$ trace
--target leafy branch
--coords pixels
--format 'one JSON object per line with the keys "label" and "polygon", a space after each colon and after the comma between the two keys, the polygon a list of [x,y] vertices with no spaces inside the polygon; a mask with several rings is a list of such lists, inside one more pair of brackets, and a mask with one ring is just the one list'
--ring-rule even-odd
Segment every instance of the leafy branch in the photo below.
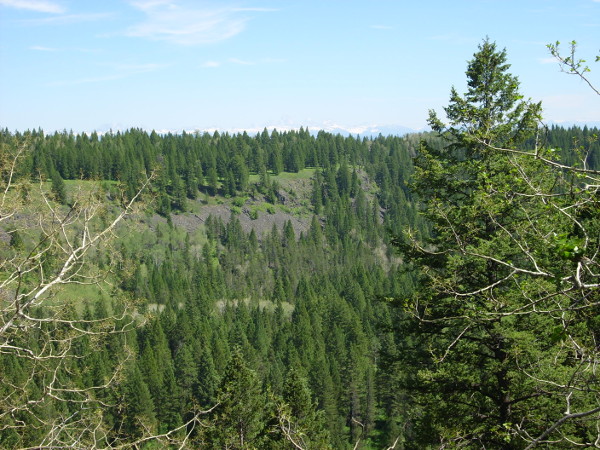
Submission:
{"label": "leafy branch", "polygon": [[[598,95],[600,95],[600,91],[592,84],[585,74],[591,72],[591,69],[585,64],[587,60],[576,57],[576,50],[577,44],[575,40],[570,42],[570,53],[566,56],[560,52],[560,43],[558,40],[553,44],[548,44],[547,46],[552,56],[556,58],[562,71],[566,73],[578,76],[587,83],[590,88]],[[595,62],[600,61],[600,55],[595,56]]]}

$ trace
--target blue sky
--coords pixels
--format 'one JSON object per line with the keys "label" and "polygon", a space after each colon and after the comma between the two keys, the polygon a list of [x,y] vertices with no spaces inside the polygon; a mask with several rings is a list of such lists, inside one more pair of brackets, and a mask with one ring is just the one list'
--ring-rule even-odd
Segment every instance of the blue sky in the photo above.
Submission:
{"label": "blue sky", "polygon": [[451,85],[464,93],[466,64],[485,35],[507,50],[512,73],[519,76],[524,96],[543,101],[546,120],[557,122],[600,122],[600,100],[581,80],[561,73],[544,46],[549,42],[577,40],[579,56],[590,60],[590,80],[600,86],[600,63],[593,64],[594,56],[600,53],[600,0],[432,0],[428,1],[380,0],[243,0],[239,1],[141,0],[0,0],[0,127],[22,131],[29,129],[88,131],[136,127],[159,130],[260,130],[264,127],[295,128],[302,126],[326,129],[337,126],[356,133],[368,126],[401,126],[417,129],[425,128],[428,108],[440,110],[448,101]]}

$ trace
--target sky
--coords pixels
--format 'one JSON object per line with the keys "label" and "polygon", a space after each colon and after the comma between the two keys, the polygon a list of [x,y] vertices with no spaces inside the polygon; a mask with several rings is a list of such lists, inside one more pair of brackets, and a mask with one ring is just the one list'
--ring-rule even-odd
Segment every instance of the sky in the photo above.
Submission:
{"label": "sky", "polygon": [[572,40],[578,41],[577,56],[588,60],[590,81],[600,87],[600,64],[593,61],[600,52],[600,0],[243,0],[237,1],[139,0],[0,0],[0,128],[18,131],[41,128],[46,132],[71,130],[77,133],[135,128],[177,132],[188,130],[260,131],[265,127],[283,129],[344,129],[354,134],[378,127],[406,127],[417,131],[426,128],[429,108],[443,113],[452,85],[460,92],[466,91],[465,69],[485,36],[507,51],[512,73],[520,78],[522,95],[543,104],[545,121],[559,123],[600,123],[600,98],[579,78],[562,73],[545,46],[560,40],[566,53]]}

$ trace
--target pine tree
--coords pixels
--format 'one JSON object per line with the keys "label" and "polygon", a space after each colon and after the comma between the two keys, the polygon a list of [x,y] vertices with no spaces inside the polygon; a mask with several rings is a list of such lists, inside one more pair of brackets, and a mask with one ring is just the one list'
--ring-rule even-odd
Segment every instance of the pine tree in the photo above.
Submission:
{"label": "pine tree", "polygon": [[59,172],[55,170],[52,174],[51,181],[51,190],[53,194],[55,201],[61,204],[67,204],[67,197],[65,185],[64,181]]}
{"label": "pine tree", "polygon": [[18,251],[23,249],[23,244],[24,246],[23,240],[19,231],[15,229],[11,232],[10,233],[10,238],[9,245],[14,249]]}
{"label": "pine tree", "polygon": [[217,194],[218,190],[218,176],[217,171],[215,165],[211,165],[208,170],[206,180],[208,184],[210,193],[213,197]]}
{"label": "pine tree", "polygon": [[266,403],[265,395],[262,391],[255,372],[248,368],[240,349],[236,347],[226,368],[217,393],[218,406],[211,415],[212,419],[212,425],[207,434],[207,444],[212,448],[232,448],[239,449],[252,447],[265,426],[264,418]]}
{"label": "pine tree", "polygon": [[216,402],[216,394],[219,383],[219,378],[215,366],[212,355],[209,348],[203,345],[200,349],[196,358],[198,362],[198,373],[194,391],[194,396],[202,407],[209,408],[213,406]]}
{"label": "pine tree", "polygon": [[[414,317],[406,320],[403,332],[411,335],[410,345],[401,352],[402,362],[419,368],[418,372],[408,372],[405,381],[408,395],[415,396],[422,419],[414,427],[422,431],[421,436],[437,436],[419,445],[439,442],[501,448],[524,448],[527,441],[551,428],[550,416],[560,417],[566,395],[571,396],[557,387],[579,382],[589,386],[585,376],[571,366],[561,338],[552,335],[565,328],[564,317],[576,318],[568,310],[556,315],[542,313],[543,309],[552,310],[560,301],[569,302],[549,273],[561,273],[566,267],[546,240],[572,224],[566,216],[559,214],[549,219],[548,199],[562,190],[561,174],[538,160],[514,152],[521,144],[535,133],[541,105],[522,100],[517,78],[510,74],[505,53],[486,39],[467,66],[468,91],[462,96],[452,89],[449,107],[445,108],[450,126],[443,125],[434,112],[430,114],[430,125],[446,139],[447,145],[441,148],[424,144],[419,153],[413,187],[423,200],[425,213],[433,228],[432,236],[423,242],[410,233],[399,243],[419,271],[420,285],[414,296]],[[572,443],[584,439],[585,430],[565,426],[557,436],[568,432]],[[579,401],[591,408],[590,398],[582,395]]]}
{"label": "pine tree", "polygon": [[328,441],[328,434],[322,411],[318,411],[316,403],[312,400],[312,394],[308,386],[306,378],[302,377],[298,370],[292,369],[287,375],[283,390],[282,397],[290,409],[290,427],[298,437],[304,444],[304,448],[324,449],[329,448]]}
{"label": "pine tree", "polygon": [[122,422],[119,426],[119,430],[126,438],[130,439],[142,436],[149,431],[151,433],[155,431],[156,423],[156,419],[154,413],[154,407],[150,393],[137,364],[134,364],[127,374],[125,385],[123,391],[123,401],[120,406],[121,411]]}

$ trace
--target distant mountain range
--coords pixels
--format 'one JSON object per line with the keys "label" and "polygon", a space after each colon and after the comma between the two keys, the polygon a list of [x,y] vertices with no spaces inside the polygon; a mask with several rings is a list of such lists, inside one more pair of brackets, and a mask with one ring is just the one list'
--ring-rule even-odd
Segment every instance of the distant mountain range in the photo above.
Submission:
{"label": "distant mountain range", "polygon": [[[303,128],[309,130],[311,134],[316,134],[320,131],[346,136],[350,135],[364,137],[376,137],[381,134],[385,136],[390,135],[400,136],[425,130],[417,130],[407,127],[399,125],[370,125],[346,126],[330,123],[316,125],[304,125]],[[216,131],[234,134],[245,132],[252,135],[262,132],[265,128],[269,131],[275,130],[282,131],[299,130],[301,126],[279,125],[266,125],[268,126],[257,128],[234,128],[230,129],[220,128],[199,128],[192,130],[186,130],[186,132],[207,132],[212,134]],[[175,132],[173,130],[155,130],[159,133]]]}
{"label": "distant mountain range", "polygon": [[308,127],[311,132],[317,132],[320,130],[326,131],[334,134],[349,135],[359,135],[362,137],[375,137],[379,135],[395,135],[399,136],[411,133],[417,132],[418,130],[399,125],[367,125],[363,126],[347,127],[339,125],[327,125],[329,126],[317,127]]}
{"label": "distant mountain range", "polygon": [[[309,130],[311,134],[316,134],[320,131],[325,131],[334,134],[339,134],[345,136],[350,135],[364,137],[376,137],[380,135],[387,136],[391,135],[396,136],[402,136],[408,134],[429,131],[430,127],[424,127],[420,129],[415,129],[399,125],[366,125],[348,126],[336,124],[332,122],[319,123],[314,123],[301,126]],[[269,125],[260,127],[236,128],[214,127],[199,127],[197,128],[187,127],[180,129],[154,129],[158,134],[169,134],[167,133],[179,134],[184,130],[189,133],[202,133],[206,132],[213,134],[214,132],[236,134],[245,132],[252,136],[262,132],[265,128],[270,132],[275,129],[282,132],[284,131],[299,130],[301,125],[278,124],[280,125]],[[600,121],[584,123],[582,122],[555,122],[549,121],[544,123],[549,126],[555,125],[567,128],[574,126],[582,128],[585,126],[589,128],[600,128]],[[113,132],[127,130],[129,127],[112,126],[114,127],[106,127],[96,130],[100,135],[112,130]],[[146,131],[152,131],[150,128]]]}

